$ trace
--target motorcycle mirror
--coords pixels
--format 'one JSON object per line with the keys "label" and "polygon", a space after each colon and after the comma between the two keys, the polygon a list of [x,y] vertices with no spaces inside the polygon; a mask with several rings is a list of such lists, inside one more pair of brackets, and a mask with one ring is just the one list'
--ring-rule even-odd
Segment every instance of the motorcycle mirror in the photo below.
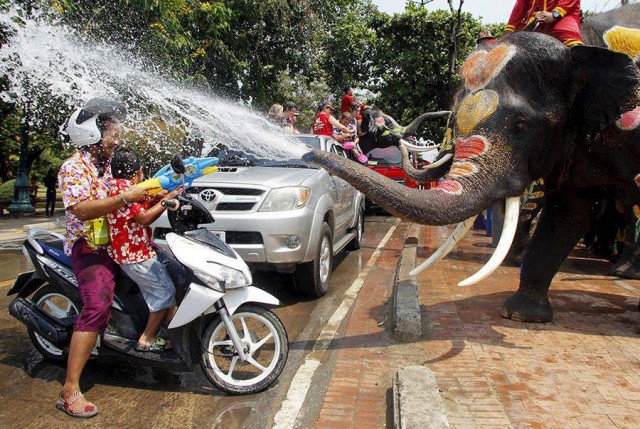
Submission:
{"label": "motorcycle mirror", "polygon": [[172,157],[170,164],[175,173],[180,174],[184,174],[186,170],[185,166],[180,156],[176,154]]}

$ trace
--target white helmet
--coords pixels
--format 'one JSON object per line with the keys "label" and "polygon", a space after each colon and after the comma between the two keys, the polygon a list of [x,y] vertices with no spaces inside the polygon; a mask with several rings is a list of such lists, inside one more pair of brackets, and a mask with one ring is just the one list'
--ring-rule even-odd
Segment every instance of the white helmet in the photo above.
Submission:
{"label": "white helmet", "polygon": [[98,126],[98,119],[105,120],[113,120],[122,121],[126,116],[127,111],[125,106],[121,103],[112,100],[95,98],[88,101],[85,106],[73,112],[62,132],[63,136],[67,137],[77,148],[95,144],[100,142],[102,138],[101,132]]}

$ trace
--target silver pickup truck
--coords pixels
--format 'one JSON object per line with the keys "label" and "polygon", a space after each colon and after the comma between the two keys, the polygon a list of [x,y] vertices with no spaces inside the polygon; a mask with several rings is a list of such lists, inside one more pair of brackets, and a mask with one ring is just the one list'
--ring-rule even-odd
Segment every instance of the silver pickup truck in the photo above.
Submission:
{"label": "silver pickup truck", "polygon": [[[258,158],[235,151],[221,151],[218,155],[220,162],[218,171],[196,180],[187,192],[197,195],[213,215],[215,222],[205,226],[230,245],[253,268],[293,273],[295,290],[311,297],[323,296],[329,287],[334,255],[343,250],[357,250],[361,246],[364,227],[364,195],[343,180],[318,167],[309,165],[298,159],[279,161]],[[298,139],[312,147],[347,156],[341,145],[329,137],[314,135],[299,135]],[[152,225],[154,241],[164,247],[164,237],[170,230],[165,214]]]}

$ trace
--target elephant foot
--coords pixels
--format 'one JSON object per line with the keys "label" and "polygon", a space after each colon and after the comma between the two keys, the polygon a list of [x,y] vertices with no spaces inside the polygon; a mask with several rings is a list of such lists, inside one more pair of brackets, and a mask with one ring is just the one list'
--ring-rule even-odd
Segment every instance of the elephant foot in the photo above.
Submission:
{"label": "elephant foot", "polygon": [[552,321],[553,317],[553,312],[547,295],[544,293],[529,291],[518,291],[504,302],[500,315],[504,318],[527,323],[543,323]]}

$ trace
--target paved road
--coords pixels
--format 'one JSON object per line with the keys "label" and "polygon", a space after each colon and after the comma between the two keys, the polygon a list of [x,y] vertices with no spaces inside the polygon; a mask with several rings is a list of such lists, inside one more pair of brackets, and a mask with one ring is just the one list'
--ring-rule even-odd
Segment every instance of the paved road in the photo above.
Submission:
{"label": "paved road", "polygon": [[[227,396],[211,386],[198,367],[194,373],[173,374],[166,371],[132,365],[122,360],[103,361],[99,359],[88,363],[83,380],[83,391],[101,407],[101,415],[83,424],[90,426],[116,426],[133,425],[137,427],[204,427],[227,428],[248,427],[263,428],[278,413],[291,387],[291,381],[306,357],[311,351],[316,340],[343,302],[345,292],[358,278],[359,273],[374,253],[378,244],[398,220],[392,217],[374,216],[366,219],[363,249],[359,251],[341,255],[336,258],[331,290],[323,299],[312,301],[306,301],[291,295],[287,288],[289,280],[286,276],[271,274],[256,275],[256,283],[278,297],[284,303],[276,312],[287,328],[290,342],[290,353],[287,366],[276,385],[267,391],[259,394],[241,397]],[[19,250],[19,242],[5,242],[0,245],[0,399],[4,405],[0,409],[0,427],[64,427],[70,423],[69,419],[53,407],[65,374],[64,367],[45,362],[30,344],[25,328],[7,313],[9,298],[5,296],[13,277],[29,268]],[[314,398],[312,390],[300,413],[312,423],[321,410],[322,397]],[[325,369],[313,383],[326,383],[330,373]]]}

